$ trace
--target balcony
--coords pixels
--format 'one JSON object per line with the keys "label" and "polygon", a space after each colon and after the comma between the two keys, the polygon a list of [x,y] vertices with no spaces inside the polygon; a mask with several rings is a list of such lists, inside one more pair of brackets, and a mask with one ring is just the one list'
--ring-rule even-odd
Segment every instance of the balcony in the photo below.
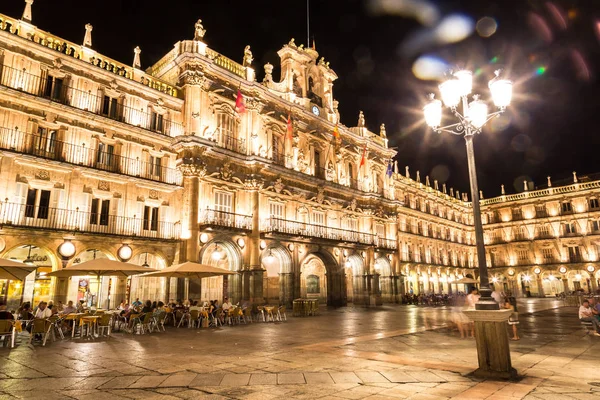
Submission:
{"label": "balcony", "polygon": [[57,139],[54,132],[42,135],[28,133],[14,129],[0,128],[0,149],[9,151],[67,163],[74,165],[110,172],[173,185],[180,185],[182,180],[181,175],[177,169],[164,167],[156,163],[151,163],[118,155],[112,152],[97,150],[89,147],[74,145]]}
{"label": "balcony", "polygon": [[273,151],[272,155],[272,159],[275,164],[285,167],[287,167],[287,165],[291,165],[291,156],[287,156],[283,153]]}
{"label": "balcony", "polygon": [[180,225],[174,223],[96,213],[74,210],[34,206],[23,204],[5,202],[0,204],[0,225],[48,230],[59,230],[63,231],[92,233],[104,235],[111,235],[174,240],[178,240],[180,236]]}
{"label": "balcony", "polygon": [[216,132],[214,136],[215,141],[217,146],[234,152],[242,154],[246,154],[246,143],[245,139],[234,137],[236,136],[226,134],[221,132]]}
{"label": "balcony", "polygon": [[357,243],[370,245],[374,243],[375,239],[375,235],[367,233],[363,233],[354,231],[320,225],[305,223],[277,218],[268,218],[262,231],[269,233],[280,233],[292,235],[332,240]]}
{"label": "balcony", "polygon": [[252,231],[252,216],[237,214],[229,212],[206,209],[201,212],[200,219],[200,228],[222,228]]}
{"label": "balcony", "polygon": [[0,85],[17,90],[61,104],[108,118],[112,120],[134,126],[167,136],[177,136],[183,133],[183,125],[168,119],[162,115],[152,112],[148,113],[141,109],[135,109],[124,105],[115,99],[105,96],[98,96],[90,90],[86,92],[64,84],[63,80],[50,77],[45,79],[39,76],[31,74],[23,70],[19,70],[6,66],[1,66]]}
{"label": "balcony", "polygon": [[394,250],[397,249],[397,241],[396,239],[386,238],[376,236],[375,239],[375,245],[380,248],[386,249],[390,249]]}

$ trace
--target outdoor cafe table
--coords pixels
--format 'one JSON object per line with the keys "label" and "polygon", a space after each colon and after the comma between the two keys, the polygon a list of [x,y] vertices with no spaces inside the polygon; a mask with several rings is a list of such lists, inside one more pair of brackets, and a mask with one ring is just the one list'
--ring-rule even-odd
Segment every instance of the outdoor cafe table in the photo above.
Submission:
{"label": "outdoor cafe table", "polygon": [[81,313],[69,313],[71,314],[67,314],[64,318],[65,321],[72,321],[72,338],[73,338],[75,334],[76,326],[78,319],[82,316],[87,314]]}
{"label": "outdoor cafe table", "polygon": [[[91,328],[92,327],[96,327],[97,323],[97,322],[101,317],[102,316],[92,315],[84,315],[79,319],[80,323],[79,322],[80,328],[80,337],[83,337],[83,327],[85,324],[89,324]],[[89,328],[88,330],[88,336],[89,334]]]}

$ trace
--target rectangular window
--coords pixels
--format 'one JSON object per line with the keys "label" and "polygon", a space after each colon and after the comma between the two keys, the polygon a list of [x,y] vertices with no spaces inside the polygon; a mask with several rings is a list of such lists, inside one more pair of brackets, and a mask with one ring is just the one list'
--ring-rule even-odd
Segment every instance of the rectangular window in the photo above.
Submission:
{"label": "rectangular window", "polygon": [[591,222],[591,228],[592,232],[595,232],[600,231],[600,221],[596,220]]}
{"label": "rectangular window", "polygon": [[535,207],[536,213],[536,217],[539,218],[547,217],[547,211],[545,205],[536,205]]}
{"label": "rectangular window", "polygon": [[538,237],[542,238],[546,238],[550,236],[549,228],[548,225],[542,225],[538,227]]}
{"label": "rectangular window", "polygon": [[116,167],[115,158],[115,147],[112,145],[104,143],[99,143],[97,151],[97,168],[108,170],[112,170]]}
{"label": "rectangular window", "polygon": [[573,262],[580,262],[582,261],[581,258],[580,250],[578,246],[573,246],[575,247],[568,247],[569,257],[570,261]]}
{"label": "rectangular window", "polygon": [[164,116],[153,111],[152,113],[151,111],[151,124],[150,129],[155,131],[162,132],[164,131]]}
{"label": "rectangular window", "polygon": [[377,224],[376,227],[376,232],[377,236],[381,238],[385,238],[386,237],[385,232],[385,225],[381,224]]}
{"label": "rectangular window", "polygon": [[552,248],[543,248],[542,251],[543,258],[546,263],[550,263],[554,261],[555,257],[554,258],[554,253]]}
{"label": "rectangular window", "polygon": [[215,217],[216,222],[223,224],[223,223],[228,224],[232,222],[233,220],[232,216],[231,216],[233,204],[233,195],[230,193],[219,191],[215,192],[215,203],[214,207],[215,213],[214,219]]}
{"label": "rectangular window", "polygon": [[522,210],[520,209],[513,209],[512,212],[512,219],[514,220],[518,220],[522,219]]}
{"label": "rectangular window", "polygon": [[149,171],[149,176],[153,178],[160,178],[162,175],[162,158],[160,157],[150,156],[149,161],[148,167]]}
{"label": "rectangular window", "polygon": [[50,199],[51,192],[47,190],[43,190],[30,188],[28,190],[26,199],[25,216],[29,218],[48,219]]}
{"label": "rectangular window", "polygon": [[564,223],[563,226],[563,230],[565,235],[573,234],[577,233],[576,232],[575,224],[571,222],[572,223]]}
{"label": "rectangular window", "polygon": [[270,202],[269,204],[270,212],[271,217],[279,218],[281,219],[285,218],[284,211],[284,204],[274,202]]}
{"label": "rectangular window", "polygon": [[46,79],[46,84],[45,84],[43,96],[50,99],[55,100],[61,100],[62,97],[63,79],[54,77],[49,75]]}
{"label": "rectangular window", "polygon": [[102,115],[106,116],[112,119],[117,119],[118,115],[118,99],[107,96],[103,96],[102,111]]}
{"label": "rectangular window", "polygon": [[565,202],[561,203],[561,208],[563,213],[568,213],[572,212],[572,206],[570,202]]}
{"label": "rectangular window", "polygon": [[158,223],[159,207],[144,206],[143,225],[143,230],[158,231]]}
{"label": "rectangular window", "polygon": [[316,236],[320,237],[324,236],[325,230],[325,214],[322,212],[317,211],[313,211],[311,215],[311,223],[316,226],[313,227]]}
{"label": "rectangular window", "polygon": [[106,199],[105,200],[94,198],[91,202],[90,220],[90,224],[93,225],[107,226],[109,221],[110,200]]}
{"label": "rectangular window", "polygon": [[599,202],[599,200],[595,198],[589,200],[589,208],[592,209],[598,209],[600,207]]}
{"label": "rectangular window", "polygon": [[55,154],[57,133],[55,130],[50,130],[46,128],[40,127],[38,129],[37,135],[34,136],[33,151],[34,154],[41,157],[54,158]]}
{"label": "rectangular window", "polygon": [[517,255],[519,263],[522,264],[529,262],[529,255],[527,250],[523,249],[519,250],[517,250]]}
{"label": "rectangular window", "polygon": [[315,175],[317,178],[324,179],[324,168],[321,167],[321,159],[320,152],[319,152],[315,150],[314,153],[314,167]]}
{"label": "rectangular window", "polygon": [[272,134],[272,148],[273,160],[276,164],[285,166],[285,156],[282,141],[279,135]]}

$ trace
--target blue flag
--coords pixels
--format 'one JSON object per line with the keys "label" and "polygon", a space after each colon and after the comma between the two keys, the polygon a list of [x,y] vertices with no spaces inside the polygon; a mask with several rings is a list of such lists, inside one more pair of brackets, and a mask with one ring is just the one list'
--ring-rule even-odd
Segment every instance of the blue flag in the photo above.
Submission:
{"label": "blue flag", "polygon": [[392,162],[392,160],[389,160],[386,172],[386,175],[389,177],[391,177],[393,173]]}

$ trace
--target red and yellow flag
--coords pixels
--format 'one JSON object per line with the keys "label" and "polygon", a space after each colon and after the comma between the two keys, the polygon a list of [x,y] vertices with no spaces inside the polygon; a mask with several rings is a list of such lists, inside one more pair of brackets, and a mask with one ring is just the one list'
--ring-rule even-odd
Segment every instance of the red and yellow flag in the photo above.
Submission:
{"label": "red and yellow flag", "polygon": [[338,125],[336,124],[333,131],[333,138],[337,141],[341,140],[340,139],[340,135],[339,132]]}
{"label": "red and yellow flag", "polygon": [[246,107],[244,101],[243,95],[242,95],[240,90],[238,88],[235,106],[235,109],[238,114],[244,114],[246,111]]}
{"label": "red and yellow flag", "polygon": [[364,146],[360,163],[359,168],[366,164],[366,160],[367,145],[366,142]]}

